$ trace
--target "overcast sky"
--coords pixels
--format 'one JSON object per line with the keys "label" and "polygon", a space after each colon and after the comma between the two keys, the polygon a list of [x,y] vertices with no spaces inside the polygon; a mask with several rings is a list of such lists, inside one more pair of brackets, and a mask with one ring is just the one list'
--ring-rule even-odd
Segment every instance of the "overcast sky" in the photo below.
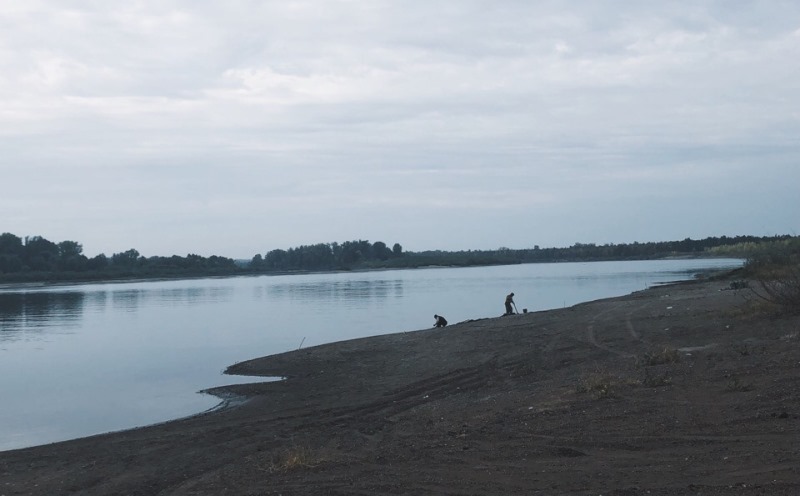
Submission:
{"label": "overcast sky", "polygon": [[136,248],[145,256],[195,253],[245,258],[277,248],[356,239],[402,244],[405,250],[522,248],[671,240],[712,236],[800,234],[800,1],[557,1],[449,0],[202,1],[0,0],[0,232],[81,242],[88,257]]}

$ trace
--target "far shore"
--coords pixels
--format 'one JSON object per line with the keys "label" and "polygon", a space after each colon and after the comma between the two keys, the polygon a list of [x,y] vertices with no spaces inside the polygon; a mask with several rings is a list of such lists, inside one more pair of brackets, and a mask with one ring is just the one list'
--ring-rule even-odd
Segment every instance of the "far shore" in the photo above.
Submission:
{"label": "far shore", "polygon": [[378,272],[389,271],[446,268],[492,267],[496,266],[534,264],[570,263],[615,262],[669,260],[716,259],[728,259],[737,257],[698,255],[674,255],[657,258],[592,260],[556,260],[536,262],[501,263],[490,263],[463,265],[449,265],[429,264],[414,266],[392,267],[360,267],[349,269],[273,271],[242,271],[227,273],[183,274],[171,276],[162,274],[149,276],[135,275],[128,277],[121,277],[116,275],[107,277],[81,277],[75,274],[63,279],[43,276],[39,279],[29,280],[22,279],[17,281],[6,278],[0,277],[0,290],[4,290],[96,284],[111,284],[170,281],[247,277],[328,274]]}

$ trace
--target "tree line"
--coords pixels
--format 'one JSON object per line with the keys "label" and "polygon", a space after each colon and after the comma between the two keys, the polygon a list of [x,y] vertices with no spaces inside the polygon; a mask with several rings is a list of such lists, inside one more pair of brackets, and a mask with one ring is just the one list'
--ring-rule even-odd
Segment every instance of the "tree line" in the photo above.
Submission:
{"label": "tree line", "polygon": [[286,273],[305,271],[359,270],[390,268],[412,268],[432,266],[448,266],[455,267],[546,262],[602,261],[654,259],[681,256],[723,256],[747,258],[761,246],[800,240],[795,236],[786,235],[766,237],[747,236],[713,237],[697,240],[689,238],[679,241],[610,244],[576,243],[569,247],[513,249],[503,247],[493,250],[444,251],[438,250],[408,252],[397,242],[390,248],[385,242],[361,240],[304,245],[286,249],[274,249],[263,254],[257,254],[248,261],[240,262],[221,256],[204,257],[197,255],[163,257],[159,256],[144,257],[135,248],[109,256],[102,254],[89,258],[84,255],[82,245],[75,241],[52,242],[40,236],[21,237],[5,232],[0,237],[0,281],[13,282],[31,281],[94,280],[133,278],[170,278],[223,275]]}
{"label": "tree line", "polygon": [[537,245],[529,249],[518,249],[500,248],[495,250],[447,252],[435,251],[419,252],[414,254],[416,258],[438,263],[445,260],[451,261],[450,265],[469,265],[556,262],[640,260],[656,259],[683,256],[694,256],[747,258],[755,246],[785,240],[798,238],[788,235],[766,237],[746,236],[733,236],[710,237],[696,240],[688,238],[679,241],[616,243],[599,245],[592,243],[576,243],[569,247],[555,248],[541,248]]}
{"label": "tree line", "polygon": [[257,253],[250,262],[250,270],[261,272],[310,270],[341,270],[387,268],[410,268],[430,266],[470,266],[549,262],[599,261],[655,259],[682,256],[702,256],[747,258],[755,246],[778,241],[797,238],[787,235],[765,237],[747,236],[733,236],[710,237],[700,240],[686,239],[677,241],[612,244],[576,243],[569,247],[549,248],[512,249],[503,247],[493,250],[437,251],[405,252],[397,242],[390,251],[384,242],[352,241],[341,243],[323,243],[269,251],[263,255]]}
{"label": "tree line", "polygon": [[0,237],[0,279],[7,281],[74,280],[99,280],[117,278],[150,277],[182,277],[198,275],[225,275],[232,274],[239,270],[234,260],[218,256],[204,257],[193,254],[182,257],[175,255],[168,257],[155,256],[151,257],[144,257],[135,249],[113,254],[109,257],[103,254],[90,258],[84,255],[82,245],[75,241],[63,241],[56,243],[39,236],[33,236],[22,238],[10,233],[2,233]]}
{"label": "tree line", "polygon": [[355,268],[386,267],[392,265],[388,261],[401,258],[404,254],[402,247],[399,243],[395,243],[391,249],[382,241],[371,243],[367,240],[345,241],[346,242],[321,243],[290,248],[286,250],[280,249],[271,250],[264,255],[256,254],[251,261],[249,269],[259,271],[277,271],[310,270],[318,271],[333,270],[346,270]]}

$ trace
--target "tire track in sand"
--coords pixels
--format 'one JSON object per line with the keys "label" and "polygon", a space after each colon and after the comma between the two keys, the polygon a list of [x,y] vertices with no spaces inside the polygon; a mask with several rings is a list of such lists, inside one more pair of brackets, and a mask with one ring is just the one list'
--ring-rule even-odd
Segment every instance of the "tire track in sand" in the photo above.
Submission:
{"label": "tire track in sand", "polygon": [[[631,353],[620,351],[600,343],[597,338],[595,330],[595,326],[601,318],[604,318],[611,313],[618,310],[621,305],[620,303],[615,303],[605,310],[594,315],[588,324],[586,336],[589,343],[593,346],[599,349],[615,355],[627,358],[633,358],[637,355]],[[628,330],[633,336],[637,337],[638,335],[633,327],[632,322]]]}

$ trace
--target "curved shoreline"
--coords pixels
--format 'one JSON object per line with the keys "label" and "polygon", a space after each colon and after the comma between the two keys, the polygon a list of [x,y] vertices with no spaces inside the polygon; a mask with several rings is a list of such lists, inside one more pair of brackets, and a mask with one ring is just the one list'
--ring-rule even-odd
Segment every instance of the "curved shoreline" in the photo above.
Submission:
{"label": "curved shoreline", "polygon": [[[141,398],[155,398],[159,403],[146,407],[147,411],[143,411],[140,415],[120,415],[120,421],[115,421],[114,417],[115,413],[110,409],[101,416],[95,412],[99,412],[102,406],[93,407],[91,397],[82,401],[85,409],[91,410],[82,415],[78,409],[72,409],[76,413],[71,417],[54,418],[51,414],[52,420],[40,420],[43,429],[38,429],[33,426],[27,430],[22,420],[24,415],[15,415],[11,420],[20,420],[18,429],[13,427],[14,423],[8,424],[7,429],[11,435],[15,435],[15,441],[2,444],[5,450],[38,444],[42,444],[80,436],[94,435],[99,433],[141,427],[157,422],[162,422],[200,413],[217,405],[216,398],[192,399],[195,391],[227,383],[228,381],[217,382],[212,376],[201,381],[195,381],[188,385],[189,389],[183,388],[184,394],[187,398],[182,407],[177,397],[172,398],[182,392],[177,390],[173,395],[169,393],[160,399],[153,395],[147,396],[148,392],[146,382],[135,386],[143,388]],[[410,314],[401,318],[411,321],[412,325],[407,327],[394,323],[381,326],[393,330],[418,327],[423,324],[418,319],[414,320],[414,315]],[[125,393],[126,386],[121,384],[115,388],[113,384],[108,384],[119,393],[119,397],[114,399],[109,396],[109,401],[123,405],[130,400]],[[454,322],[463,321],[468,317],[491,315],[492,308],[473,313],[463,313],[463,309],[457,312],[451,310],[450,314],[460,314],[465,318],[459,319],[450,319]],[[362,333],[363,329],[353,332],[344,326],[341,330],[347,335],[352,336],[374,334],[375,328]],[[619,289],[621,293],[640,289],[644,286],[638,282]],[[690,277],[692,273],[677,272],[669,274],[668,279],[674,279],[685,277]],[[586,301],[593,297],[598,298],[603,296],[604,291],[599,291],[594,294],[587,294],[578,298]],[[230,355],[221,362],[222,366],[215,366],[213,372],[233,362]],[[58,437],[47,437],[49,430],[48,425],[59,430]],[[85,310],[92,307],[96,299],[84,300],[85,302],[81,308]],[[277,351],[297,347],[296,342],[295,345],[282,346],[278,348],[267,348]],[[333,339],[337,336],[332,334],[326,338],[313,340],[318,343]],[[22,398],[22,402],[18,402],[18,411],[23,411],[26,401]],[[98,360],[103,361],[103,350],[98,350]],[[97,421],[85,421],[93,414],[97,417]],[[172,408],[168,406],[174,398],[177,408]],[[252,349],[261,349],[263,353],[255,353],[255,355],[266,354],[265,349],[260,347]],[[8,376],[7,380],[13,384],[18,381],[13,380],[12,376]],[[247,286],[261,284],[254,281],[246,284]],[[137,363],[146,364],[143,356]],[[91,357],[87,355],[87,363],[94,361]],[[57,384],[58,378],[52,378],[53,385]],[[535,297],[533,301],[543,301],[541,297]],[[556,307],[555,302],[550,302],[547,306]],[[653,278],[648,276],[641,281],[653,280]],[[511,268],[511,272],[517,273],[519,269]],[[564,306],[574,303],[565,300]],[[439,277],[428,272],[428,277]],[[660,266],[669,267],[672,265],[668,263]],[[562,308],[560,298],[557,307]],[[8,406],[13,409],[16,406],[12,403]],[[81,376],[88,377],[92,376],[85,373]],[[181,322],[176,322],[175,325],[182,326]],[[453,275],[461,271],[451,271]],[[79,292],[80,287],[72,287]],[[314,328],[324,329],[324,327],[316,326]],[[75,426],[74,433],[69,431]],[[321,326],[325,326],[325,322],[320,322]],[[488,301],[488,297],[480,301]],[[700,261],[701,265],[708,262]],[[660,280],[656,274],[655,280]],[[250,353],[245,350],[245,356]],[[42,419],[48,419],[43,414]],[[237,355],[242,356],[241,350]],[[42,381],[47,381],[46,376]],[[7,414],[11,415],[12,409]],[[296,341],[300,341],[299,335]],[[612,267],[611,271],[617,270]],[[128,412],[119,411],[123,414]],[[108,305],[108,294],[106,298]],[[605,269],[599,271],[605,272]],[[112,323],[108,325],[116,325]]]}
{"label": "curved shoreline", "polygon": [[455,324],[439,330],[423,330],[336,342],[242,362],[229,367],[232,372],[288,377],[282,381],[221,386],[218,392],[248,399],[236,406],[143,428],[0,453],[0,476],[3,494],[162,494],[166,495],[291,494],[617,494],[793,495],[800,493],[800,462],[795,440],[800,436],[800,380],[796,372],[800,357],[800,317],[766,313],[750,305],[722,279],[655,287],[622,297],[593,301],[567,308]]}

